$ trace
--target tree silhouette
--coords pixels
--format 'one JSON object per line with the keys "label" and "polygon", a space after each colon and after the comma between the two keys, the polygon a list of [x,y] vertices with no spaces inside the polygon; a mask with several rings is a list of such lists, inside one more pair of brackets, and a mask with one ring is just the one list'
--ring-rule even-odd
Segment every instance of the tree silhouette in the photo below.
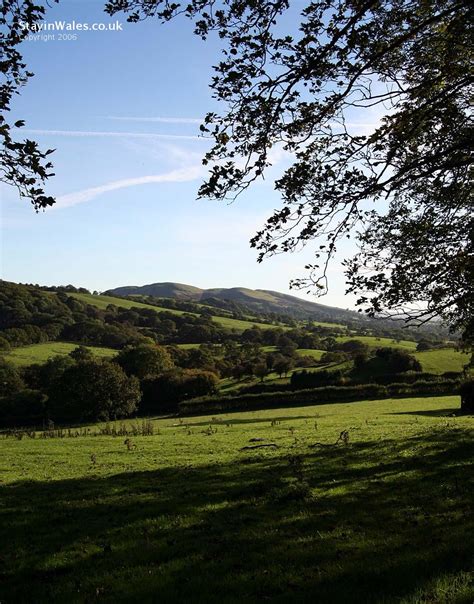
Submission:
{"label": "tree silhouette", "polygon": [[[425,322],[436,316],[444,318],[453,329],[464,329],[466,338],[472,337],[474,229],[470,183],[473,141],[469,105],[472,89],[472,14],[467,0],[314,0],[301,10],[298,31],[286,33],[292,9],[288,0],[230,1],[194,0],[183,4],[159,0],[109,0],[105,9],[110,15],[123,10],[133,22],[153,16],[163,22],[182,14],[194,21],[195,33],[205,40],[214,31],[225,43],[222,59],[218,62],[210,85],[216,98],[224,104],[222,114],[208,113],[200,130],[215,142],[203,160],[211,169],[199,195],[217,199],[234,198],[265,173],[272,160],[271,150],[281,150],[293,162],[274,183],[284,202],[250,242],[259,252],[259,261],[274,254],[297,250],[311,241],[316,242],[315,262],[306,266],[307,276],[293,281],[292,286],[327,292],[327,267],[343,238],[355,235],[359,251],[345,263],[349,291],[359,294],[358,302],[371,316],[389,312],[409,322]],[[372,124],[361,125],[375,113],[377,118]]]}
{"label": "tree silhouette", "polygon": [[1,58],[0,62],[3,79],[0,89],[0,139],[1,143],[0,158],[0,181],[16,187],[21,197],[30,200],[36,210],[53,205],[55,201],[53,197],[46,195],[43,188],[47,179],[54,175],[51,171],[53,166],[48,157],[54,150],[41,150],[36,142],[28,139],[17,141],[14,137],[16,129],[23,127],[25,122],[20,119],[11,124],[7,119],[6,114],[10,109],[12,99],[33,74],[28,71],[18,47],[28,34],[28,30],[24,25],[33,26],[42,20],[45,12],[44,6],[36,4],[30,0],[4,0],[0,9],[1,43]]}

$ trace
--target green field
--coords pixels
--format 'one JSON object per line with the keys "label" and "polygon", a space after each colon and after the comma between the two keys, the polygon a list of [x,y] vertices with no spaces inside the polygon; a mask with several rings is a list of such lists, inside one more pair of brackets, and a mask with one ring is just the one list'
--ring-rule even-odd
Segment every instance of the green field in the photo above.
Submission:
{"label": "green field", "polygon": [[445,372],[462,372],[465,365],[469,362],[470,356],[469,354],[458,351],[453,348],[446,348],[442,349],[421,352],[417,352],[413,355],[420,361],[423,371],[426,372],[436,374],[441,374]]}
{"label": "green field", "polygon": [[309,349],[297,349],[297,353],[301,356],[309,356],[313,357],[315,361],[320,361],[321,357],[327,352],[325,350]]}
{"label": "green field", "polygon": [[284,330],[289,329],[287,326],[281,325],[275,325],[260,323],[257,321],[249,321],[217,316],[213,316],[212,319],[215,322],[220,324],[224,327],[238,331],[244,331],[253,327],[256,326],[262,329],[270,329],[279,328]]}
{"label": "green field", "polygon": [[194,313],[187,313],[183,311],[175,309],[169,309],[164,307],[160,307],[142,303],[132,299],[118,298],[112,296],[87,294],[81,293],[70,293],[69,295],[83,302],[102,309],[106,309],[111,304],[121,308],[125,308],[130,309],[134,307],[152,309],[158,312],[170,312],[177,315],[189,314],[191,315],[198,316]]}
{"label": "green field", "polygon": [[378,348],[385,347],[398,348],[410,351],[415,351],[417,346],[417,342],[406,340],[397,340],[389,338],[372,336],[360,336],[355,334],[350,336],[337,336],[335,339],[340,342],[345,342],[349,340],[357,340],[362,342],[371,348]]}
{"label": "green field", "polygon": [[[36,363],[44,363],[50,358],[57,355],[66,355],[79,346],[77,343],[55,342],[47,342],[45,343],[35,344],[16,348],[5,354],[4,357],[17,366],[25,366]],[[116,355],[118,351],[110,348],[102,347],[87,346],[97,357],[112,357]]]}
{"label": "green field", "polygon": [[[468,471],[474,454],[473,417],[452,417],[460,402],[456,396],[367,402],[228,414],[215,417],[171,418],[154,421],[155,435],[131,437],[133,446],[127,448],[124,437],[94,436],[94,425],[89,436],[57,438],[0,438],[1,505],[0,510],[0,602],[175,602],[230,603],[271,601],[281,603],[466,603],[474,600],[472,571],[474,518],[472,514],[473,474]],[[348,430],[348,444],[335,444],[342,430]],[[241,448],[273,443],[275,447],[241,450]]]}
{"label": "green field", "polygon": [[[106,309],[109,304],[113,304],[116,306],[129,309],[133,307],[152,309],[158,312],[167,312],[178,315],[189,314],[189,315],[198,316],[194,313],[150,305],[131,300],[109,296],[77,293],[73,293],[68,295],[70,295],[81,301],[101,309]],[[255,322],[235,319],[225,317],[213,316],[211,320],[229,329],[234,329],[238,331],[243,331],[250,328],[255,325],[263,329],[274,328],[277,326]],[[278,326],[284,329],[289,329],[284,326]]]}
{"label": "green field", "polygon": [[346,330],[347,326],[343,324],[334,322],[335,323],[316,321],[311,321],[311,325],[332,328],[337,328]]}
{"label": "green field", "polygon": [[187,344],[176,344],[177,347],[186,350],[195,349],[199,349],[201,345],[202,344],[196,343],[189,343]]}

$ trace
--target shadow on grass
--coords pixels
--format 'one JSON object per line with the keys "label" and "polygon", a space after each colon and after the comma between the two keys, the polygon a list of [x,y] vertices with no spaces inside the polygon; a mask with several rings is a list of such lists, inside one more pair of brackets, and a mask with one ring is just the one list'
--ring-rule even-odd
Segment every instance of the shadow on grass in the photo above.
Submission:
{"label": "shadow on grass", "polygon": [[393,415],[413,415],[431,417],[452,417],[462,415],[459,407],[454,407],[450,408],[441,409],[433,410],[406,411],[398,412],[390,412],[386,414]]}
{"label": "shadow on grass", "polygon": [[444,573],[458,573],[471,567],[474,545],[467,537],[474,529],[472,510],[473,491],[466,470],[473,454],[472,436],[459,430],[439,430],[417,439],[365,443],[290,456],[243,455],[239,462],[192,468],[177,467],[145,472],[131,472],[105,478],[92,477],[52,482],[19,482],[3,488],[1,514],[0,600],[7,602],[260,602],[394,602],[428,586],[433,579]]}

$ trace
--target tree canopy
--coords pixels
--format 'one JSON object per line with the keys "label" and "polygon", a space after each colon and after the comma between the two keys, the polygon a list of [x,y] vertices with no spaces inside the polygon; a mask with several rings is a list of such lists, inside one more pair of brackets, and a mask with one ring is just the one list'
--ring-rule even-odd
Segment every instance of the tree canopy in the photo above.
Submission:
{"label": "tree canopy", "polygon": [[306,266],[307,275],[294,281],[293,286],[327,292],[327,268],[343,238],[355,235],[359,251],[345,263],[349,291],[358,294],[358,302],[371,315],[387,312],[409,321],[423,322],[435,317],[443,317],[453,329],[463,329],[467,338],[472,337],[474,228],[471,191],[473,131],[469,106],[472,93],[472,15],[467,0],[316,0],[303,6],[295,32],[285,31],[285,14],[294,15],[295,7],[287,0],[226,1],[194,0],[183,4],[164,0],[109,0],[105,10],[111,14],[124,10],[131,22],[154,16],[164,22],[182,14],[194,21],[196,35],[205,39],[214,31],[224,42],[223,54],[210,84],[215,97],[222,102],[222,113],[208,113],[200,130],[215,143],[203,160],[210,166],[209,176],[200,189],[200,196],[234,199],[271,166],[273,149],[283,151],[292,163],[274,183],[284,202],[250,242],[259,252],[259,260],[277,253],[297,250],[311,241],[316,242],[315,262]]}
{"label": "tree canopy", "polygon": [[3,0],[0,10],[1,51],[0,67],[3,77],[0,91],[0,181],[16,187],[21,197],[29,199],[36,210],[53,205],[56,200],[44,192],[44,184],[53,174],[51,170],[53,166],[48,157],[54,150],[50,149],[42,150],[36,142],[29,139],[15,140],[16,131],[26,124],[22,119],[12,123],[7,118],[7,114],[10,110],[13,97],[20,92],[21,88],[33,74],[28,70],[18,47],[28,34],[28,29],[23,26],[26,22],[32,27],[44,18],[45,7],[30,0]]}

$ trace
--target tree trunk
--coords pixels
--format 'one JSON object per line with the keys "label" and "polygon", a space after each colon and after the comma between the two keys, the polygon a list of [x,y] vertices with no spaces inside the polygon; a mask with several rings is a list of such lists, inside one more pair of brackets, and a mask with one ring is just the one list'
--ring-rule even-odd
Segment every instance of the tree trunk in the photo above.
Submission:
{"label": "tree trunk", "polygon": [[464,413],[474,414],[474,380],[470,380],[462,384],[460,391],[461,399],[461,411]]}

